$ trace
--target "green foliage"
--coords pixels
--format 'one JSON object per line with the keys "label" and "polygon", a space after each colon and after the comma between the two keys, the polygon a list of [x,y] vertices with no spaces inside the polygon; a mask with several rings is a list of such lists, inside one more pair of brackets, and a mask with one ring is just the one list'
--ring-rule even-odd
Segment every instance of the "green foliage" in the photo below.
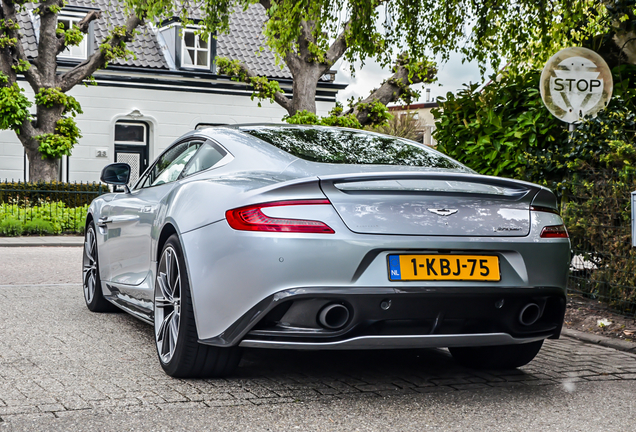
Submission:
{"label": "green foliage", "polygon": [[[107,41],[103,43],[99,46],[100,52],[104,55],[105,63],[104,67],[106,67],[110,61],[120,58],[125,58],[133,54],[133,52],[126,48],[126,43],[122,39],[118,44],[112,45],[108,42],[109,38]],[[125,27],[116,27],[111,33],[111,35],[123,37],[125,34]]]}
{"label": "green foliage", "polygon": [[17,73],[23,73],[30,69],[31,66],[29,62],[22,60],[18,60],[18,63],[11,66],[12,70],[13,70]]}
{"label": "green foliage", "polygon": [[24,232],[27,234],[36,235],[55,234],[55,229],[52,223],[39,218],[36,218],[29,221],[24,224]]}
{"label": "green foliage", "polygon": [[612,308],[631,315],[636,314],[636,285],[633,278],[636,273],[636,249],[631,247],[631,218],[630,193],[636,189],[636,176],[623,174],[603,170],[591,172],[580,172],[577,177],[568,181],[562,207],[562,216],[569,232],[574,254],[583,259],[593,269],[579,270],[572,275],[569,288],[610,304]]}
{"label": "green foliage", "polygon": [[35,101],[37,105],[41,105],[50,108],[56,105],[60,105],[64,107],[63,114],[69,113],[74,117],[77,113],[82,114],[83,112],[79,103],[75,98],[62,92],[58,86],[54,88],[41,88],[35,96]]}
{"label": "green foliage", "polygon": [[[527,155],[535,155],[540,159],[546,146],[558,148],[567,142],[567,132],[563,123],[551,115],[541,100],[538,83],[541,75],[537,70],[523,75],[504,75],[492,81],[479,92],[477,85],[468,86],[456,95],[448,93],[445,100],[440,100],[440,108],[432,110],[433,114],[438,122],[434,136],[438,143],[436,148],[483,174],[519,177],[519,170],[524,168],[527,162]],[[550,170],[551,166],[545,166],[543,171]]]}
{"label": "green foliage", "polygon": [[393,118],[386,106],[377,100],[375,100],[369,103],[364,103],[360,102],[355,104],[355,107],[360,111],[366,111],[370,119],[370,125],[373,126],[375,125],[380,126],[384,124]]}
{"label": "green foliage", "polygon": [[0,36],[0,48],[4,49],[8,47],[13,47],[17,44],[17,39],[15,38],[11,38],[3,34],[3,35]]}
{"label": "green foliage", "polygon": [[81,137],[81,133],[73,118],[64,118],[57,121],[55,131],[55,133],[49,133],[36,136],[35,138],[40,142],[38,150],[42,154],[42,158],[59,158],[63,155],[70,155],[73,148],[78,142]]}
{"label": "green foliage", "polygon": [[[23,223],[19,220],[12,218],[7,218],[0,221],[0,235],[9,236],[18,236],[22,234],[24,230]],[[0,213],[2,210],[0,206]]]}
{"label": "green foliage", "polygon": [[248,76],[241,64],[240,60],[229,60],[228,58],[218,57],[216,63],[219,73],[227,75],[233,80],[239,82],[244,82],[252,86],[253,92],[250,99],[258,98],[259,100],[258,106],[260,107],[261,105],[260,101],[266,99],[273,103],[276,93],[283,93],[278,82],[268,80],[265,76],[252,77]]}
{"label": "green foliage", "polygon": [[[48,232],[52,234],[69,233],[83,233],[88,205],[70,208],[61,202],[42,202],[41,204],[30,207],[26,207],[15,204],[4,203],[0,204],[0,234],[7,235],[21,235],[24,230],[26,224],[31,220],[38,219],[50,224],[53,228]],[[3,230],[4,225],[12,227]]]}
{"label": "green foliage", "polygon": [[55,182],[23,183],[25,182],[6,182],[0,183],[0,203],[11,203],[26,207],[32,206],[42,202],[53,202],[55,201],[63,203],[68,207],[75,207],[90,204],[93,199],[102,194],[110,192],[108,186],[100,183],[70,183],[53,181]]}
{"label": "green foliage", "polygon": [[[4,86],[0,87],[0,129],[5,130],[10,129],[18,133],[22,124],[30,117],[29,109],[31,103],[24,94],[17,82],[9,86]],[[7,79],[6,75],[0,73],[0,82],[6,83]]]}
{"label": "green foliage", "polygon": [[358,120],[353,114],[343,115],[337,113],[342,113],[342,106],[337,104],[327,117],[319,117],[315,114],[305,110],[298,111],[295,115],[291,116],[287,115],[283,117],[283,120],[290,124],[320,125],[329,126],[335,126],[359,129],[363,128],[362,127]]}
{"label": "green foliage", "polygon": [[56,31],[56,35],[64,37],[64,42],[65,46],[78,46],[82,41],[85,35],[77,27],[73,27],[69,29],[65,28],[64,24],[59,23]]}

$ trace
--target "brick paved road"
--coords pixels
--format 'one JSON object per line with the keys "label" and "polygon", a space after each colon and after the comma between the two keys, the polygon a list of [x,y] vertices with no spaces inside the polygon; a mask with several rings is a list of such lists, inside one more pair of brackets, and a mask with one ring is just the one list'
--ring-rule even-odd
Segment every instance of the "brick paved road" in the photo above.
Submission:
{"label": "brick paved road", "polygon": [[619,381],[636,385],[636,355],[624,353],[567,339],[547,341],[538,357],[529,365],[517,371],[499,372],[484,372],[469,370],[455,365],[446,350],[417,350],[378,352],[304,352],[269,350],[247,350],[236,377],[222,380],[180,380],[167,377],[158,365],[154,348],[151,327],[123,313],[95,314],[85,309],[80,284],[34,285],[0,284],[0,427],[21,422],[81,414],[129,413],[136,411],[158,411],[176,407],[197,409],[241,405],[247,408],[258,405],[374,398],[431,393],[443,394],[482,391],[501,387],[524,388],[543,386],[572,391],[586,382]]}

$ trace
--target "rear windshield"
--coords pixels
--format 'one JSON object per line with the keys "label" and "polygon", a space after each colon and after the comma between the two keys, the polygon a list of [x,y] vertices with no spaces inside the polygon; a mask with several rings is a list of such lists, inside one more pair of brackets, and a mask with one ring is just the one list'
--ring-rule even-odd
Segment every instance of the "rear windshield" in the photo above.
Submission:
{"label": "rear windshield", "polygon": [[400,138],[343,129],[328,128],[282,127],[272,128],[263,127],[240,129],[295,156],[306,160],[316,162],[346,164],[373,164],[415,166],[451,169],[471,172],[468,168],[436,151]]}

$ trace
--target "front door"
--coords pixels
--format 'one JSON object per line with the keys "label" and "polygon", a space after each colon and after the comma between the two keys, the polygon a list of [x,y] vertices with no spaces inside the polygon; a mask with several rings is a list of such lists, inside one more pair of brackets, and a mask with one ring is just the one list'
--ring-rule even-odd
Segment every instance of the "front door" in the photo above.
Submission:
{"label": "front door", "polygon": [[148,163],[149,134],[147,124],[139,122],[118,121],[115,126],[115,162],[122,163],[128,163],[131,167],[131,172],[129,186],[134,186],[143,172],[147,169]]}

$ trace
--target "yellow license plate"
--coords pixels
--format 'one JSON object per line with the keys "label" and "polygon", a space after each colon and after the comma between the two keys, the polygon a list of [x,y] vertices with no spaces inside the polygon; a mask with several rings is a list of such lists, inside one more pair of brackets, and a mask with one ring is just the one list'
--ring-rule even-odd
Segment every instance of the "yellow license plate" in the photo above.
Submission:
{"label": "yellow license plate", "polygon": [[430,280],[441,281],[445,280],[468,281],[472,280],[481,281],[500,281],[500,275],[498,256],[466,255],[419,254],[421,255],[388,255],[389,279],[393,281]]}

